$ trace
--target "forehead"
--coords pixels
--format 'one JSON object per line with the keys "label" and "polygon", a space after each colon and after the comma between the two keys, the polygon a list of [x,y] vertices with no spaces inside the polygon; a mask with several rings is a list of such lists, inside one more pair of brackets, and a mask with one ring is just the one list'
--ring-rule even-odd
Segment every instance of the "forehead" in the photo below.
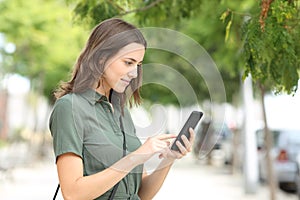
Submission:
{"label": "forehead", "polygon": [[137,60],[142,60],[145,52],[145,48],[142,44],[134,43],[130,43],[119,50],[118,53],[113,57],[118,58],[128,56],[133,57]]}

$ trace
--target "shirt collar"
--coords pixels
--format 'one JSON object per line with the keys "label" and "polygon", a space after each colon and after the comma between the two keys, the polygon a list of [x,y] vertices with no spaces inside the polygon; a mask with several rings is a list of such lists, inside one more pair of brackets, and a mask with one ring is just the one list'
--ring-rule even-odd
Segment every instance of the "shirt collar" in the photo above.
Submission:
{"label": "shirt collar", "polygon": [[[80,95],[87,100],[90,104],[94,105],[98,102],[103,101],[108,101],[107,97],[99,93],[92,89],[87,89],[87,90],[81,93]],[[118,95],[114,92],[112,92],[112,104],[115,105],[119,104],[120,103],[120,99]]]}
{"label": "shirt collar", "polygon": [[80,95],[87,100],[90,104],[94,105],[101,100],[107,101],[107,98],[103,95],[102,95],[94,90],[92,89],[87,89],[87,90],[81,93]]}

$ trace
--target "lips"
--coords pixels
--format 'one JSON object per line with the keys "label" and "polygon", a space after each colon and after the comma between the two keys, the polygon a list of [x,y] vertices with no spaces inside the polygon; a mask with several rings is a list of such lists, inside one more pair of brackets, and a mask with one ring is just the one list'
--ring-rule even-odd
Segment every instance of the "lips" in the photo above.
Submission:
{"label": "lips", "polygon": [[131,80],[121,79],[126,85],[129,85]]}

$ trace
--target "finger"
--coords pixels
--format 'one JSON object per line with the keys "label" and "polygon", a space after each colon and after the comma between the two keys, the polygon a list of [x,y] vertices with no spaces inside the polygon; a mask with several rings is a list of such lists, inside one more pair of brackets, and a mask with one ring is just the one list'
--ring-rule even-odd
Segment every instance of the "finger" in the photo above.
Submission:
{"label": "finger", "polygon": [[163,158],[163,154],[160,154],[159,157],[159,159]]}
{"label": "finger", "polygon": [[171,142],[169,141],[165,141],[168,147],[170,146]]}
{"label": "finger", "polygon": [[185,147],[178,141],[177,140],[176,144],[178,147],[182,155],[186,155],[187,153],[187,151]]}
{"label": "finger", "polygon": [[174,134],[162,134],[157,136],[156,135],[157,139],[162,140],[167,140],[172,139],[178,137]]}
{"label": "finger", "polygon": [[177,159],[181,159],[183,156],[180,152],[176,151],[172,151],[173,157]]}
{"label": "finger", "polygon": [[190,136],[190,142],[192,145],[195,139],[195,133],[193,129],[191,128],[189,128]]}
{"label": "finger", "polygon": [[168,154],[168,150],[170,149],[167,148],[165,148],[161,150],[159,156],[159,158],[166,158]]}
{"label": "finger", "polygon": [[192,145],[185,135],[182,135],[181,138],[187,151],[190,152],[191,151],[191,147]]}
{"label": "finger", "polygon": [[156,144],[156,145],[159,149],[163,149],[168,147],[169,146],[168,142],[164,141],[158,140]]}

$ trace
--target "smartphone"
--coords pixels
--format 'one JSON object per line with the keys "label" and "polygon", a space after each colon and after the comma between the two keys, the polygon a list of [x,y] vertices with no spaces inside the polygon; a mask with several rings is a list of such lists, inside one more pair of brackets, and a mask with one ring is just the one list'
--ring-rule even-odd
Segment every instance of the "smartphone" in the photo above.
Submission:
{"label": "smartphone", "polygon": [[184,147],[184,142],[182,141],[181,136],[184,135],[188,138],[186,139],[190,139],[189,127],[190,128],[195,128],[202,117],[203,116],[203,112],[197,111],[193,111],[190,115],[186,122],[185,123],[183,127],[179,133],[171,147],[171,150],[180,151],[176,144],[177,141],[181,142],[181,143]]}

